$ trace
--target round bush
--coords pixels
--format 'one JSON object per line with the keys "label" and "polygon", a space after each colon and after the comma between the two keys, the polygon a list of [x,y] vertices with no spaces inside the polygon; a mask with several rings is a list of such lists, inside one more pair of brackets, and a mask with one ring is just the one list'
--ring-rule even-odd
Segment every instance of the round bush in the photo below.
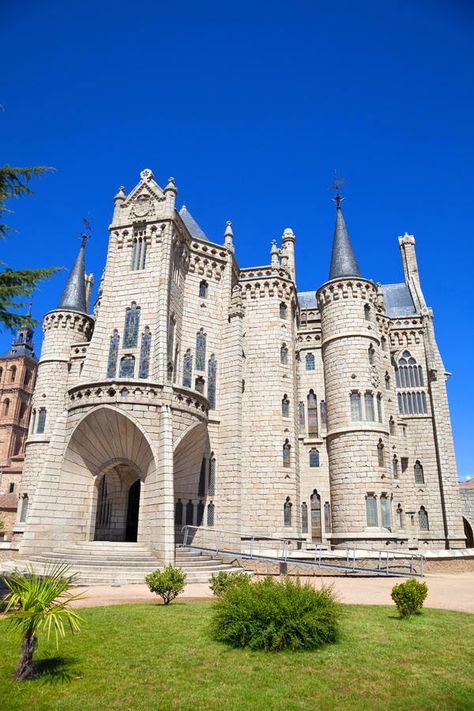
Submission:
{"label": "round bush", "polygon": [[394,586],[392,589],[391,596],[397,607],[397,609],[401,617],[407,617],[411,615],[419,613],[428,594],[428,589],[426,583],[422,583],[415,579],[410,579],[405,582]]}
{"label": "round bush", "polygon": [[217,575],[212,575],[209,581],[209,586],[215,596],[220,597],[227,592],[229,588],[236,585],[247,584],[251,581],[248,574],[239,572],[234,572],[220,571]]}
{"label": "round bush", "polygon": [[293,581],[288,578],[280,583],[269,577],[255,583],[231,586],[214,605],[212,628],[214,638],[236,647],[245,647],[275,651],[286,649],[297,650],[308,650],[317,648],[327,643],[337,642],[339,633],[338,624],[342,608],[338,602],[332,588],[324,586],[317,590],[308,584],[301,584],[299,580]]}
{"label": "round bush", "polygon": [[170,603],[179,594],[183,591],[186,579],[186,574],[179,568],[175,568],[170,564],[161,571],[158,569],[149,574],[145,577],[145,581],[151,591],[161,596],[165,605]]}

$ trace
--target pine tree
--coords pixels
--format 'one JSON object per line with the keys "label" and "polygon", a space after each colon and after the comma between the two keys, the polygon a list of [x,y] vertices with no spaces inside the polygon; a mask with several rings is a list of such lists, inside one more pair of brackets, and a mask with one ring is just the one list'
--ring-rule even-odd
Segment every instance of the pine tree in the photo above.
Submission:
{"label": "pine tree", "polygon": [[[23,325],[30,325],[34,322],[30,316],[17,313],[19,309],[25,310],[29,300],[39,281],[49,277],[59,268],[55,267],[40,269],[13,270],[0,263],[5,268],[0,273],[0,329],[2,324],[11,330]],[[3,215],[13,212],[6,207],[6,202],[11,199],[34,193],[28,185],[33,176],[40,175],[52,169],[46,166],[18,167],[3,165],[0,169],[0,239],[4,239],[8,232],[15,232],[15,230],[3,222]]]}

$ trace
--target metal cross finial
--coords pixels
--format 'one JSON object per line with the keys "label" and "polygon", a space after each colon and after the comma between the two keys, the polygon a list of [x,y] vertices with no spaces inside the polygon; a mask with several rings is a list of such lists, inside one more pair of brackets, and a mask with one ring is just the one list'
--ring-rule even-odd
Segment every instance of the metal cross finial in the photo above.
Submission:
{"label": "metal cross finial", "polygon": [[338,177],[336,171],[334,171],[334,177],[333,182],[330,188],[336,191],[335,197],[331,199],[335,202],[337,208],[339,208],[341,202],[345,199],[340,195],[339,188],[345,183],[344,179]]}
{"label": "metal cross finial", "polygon": [[89,220],[88,217],[84,217],[82,221],[84,227],[84,231],[81,235],[82,246],[86,246],[85,245],[87,241],[90,237],[91,236],[92,228]]}

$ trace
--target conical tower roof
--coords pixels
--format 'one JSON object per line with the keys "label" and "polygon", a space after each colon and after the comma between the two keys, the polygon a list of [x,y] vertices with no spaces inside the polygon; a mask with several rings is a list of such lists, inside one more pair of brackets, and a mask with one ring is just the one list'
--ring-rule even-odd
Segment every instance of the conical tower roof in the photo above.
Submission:
{"label": "conical tower roof", "polygon": [[338,193],[336,196],[336,221],[334,233],[329,279],[330,280],[343,277],[360,277],[361,275],[352,247],[340,204],[341,198]]}
{"label": "conical tower roof", "polygon": [[85,245],[86,239],[83,237],[81,246],[71,271],[59,303],[58,308],[82,312],[87,312],[86,301],[85,276]]}

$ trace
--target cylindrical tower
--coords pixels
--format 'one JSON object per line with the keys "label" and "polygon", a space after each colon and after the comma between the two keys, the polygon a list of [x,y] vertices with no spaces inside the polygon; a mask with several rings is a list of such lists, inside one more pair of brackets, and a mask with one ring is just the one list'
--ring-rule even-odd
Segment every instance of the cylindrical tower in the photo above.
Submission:
{"label": "cylindrical tower", "polygon": [[354,256],[340,206],[340,198],[336,196],[337,210],[330,278],[318,291],[317,296],[322,322],[322,351],[324,367],[328,425],[327,437],[332,508],[333,545],[375,545],[393,537],[391,533],[392,484],[389,463],[388,426],[384,412],[382,381],[379,364],[381,340],[376,321],[378,288],[373,282],[360,277],[358,266]]}

